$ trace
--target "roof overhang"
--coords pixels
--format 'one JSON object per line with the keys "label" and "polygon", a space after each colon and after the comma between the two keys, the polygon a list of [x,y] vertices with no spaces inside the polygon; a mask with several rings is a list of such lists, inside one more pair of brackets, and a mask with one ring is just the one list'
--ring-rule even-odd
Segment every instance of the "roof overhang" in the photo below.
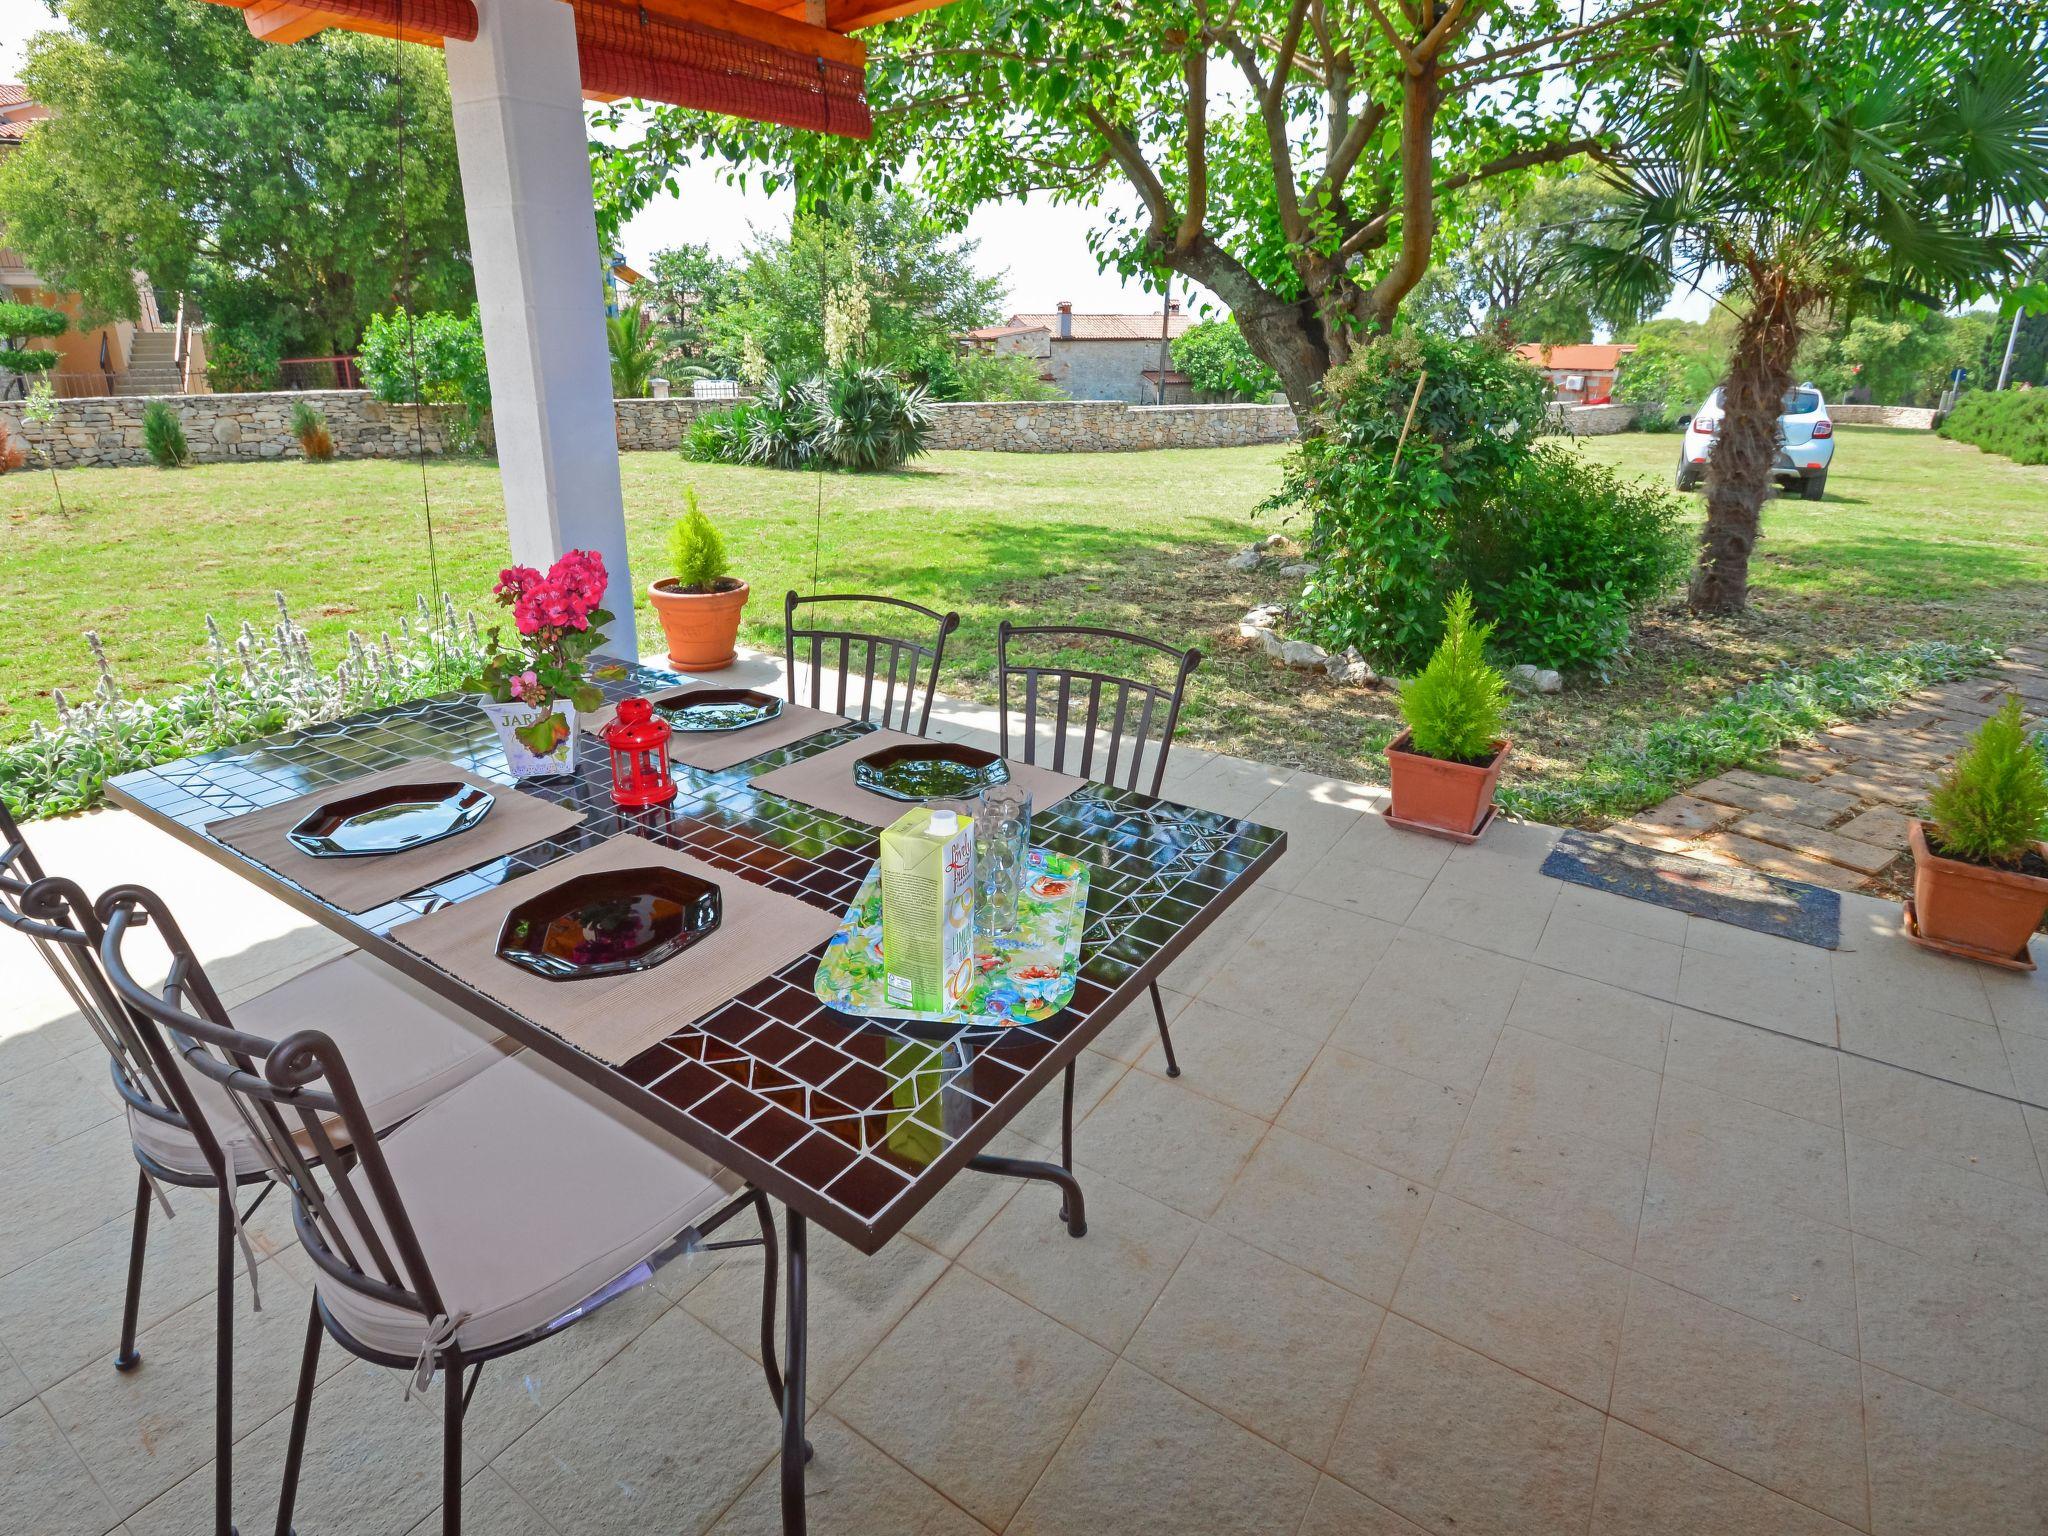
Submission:
{"label": "roof overhang", "polygon": [[[849,34],[884,21],[935,8],[945,0],[663,0],[562,0],[573,8],[585,96],[601,101],[635,97],[864,139],[873,127],[865,96],[865,43]],[[475,0],[212,0],[241,10],[252,36],[287,45],[333,27],[434,46],[477,38],[479,24]]]}

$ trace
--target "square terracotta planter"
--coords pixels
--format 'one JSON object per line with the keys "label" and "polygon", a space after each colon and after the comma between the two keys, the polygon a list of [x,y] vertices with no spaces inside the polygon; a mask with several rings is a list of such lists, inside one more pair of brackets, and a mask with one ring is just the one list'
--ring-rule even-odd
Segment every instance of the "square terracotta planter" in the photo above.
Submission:
{"label": "square terracotta planter", "polygon": [[1512,740],[1502,738],[1489,762],[1476,765],[1428,757],[1410,748],[1411,733],[1404,729],[1387,748],[1392,800],[1385,814],[1393,824],[1469,843],[1475,841],[1492,815],[1495,791]]}
{"label": "square terracotta planter", "polygon": [[[1932,854],[1927,838],[1928,823],[1915,819],[1910,824],[1910,846],[1914,862],[1914,894],[1907,907],[1908,935],[1923,946],[2013,969],[2034,970],[2029,941],[2048,913],[2048,878]],[[2036,843],[2036,850],[2048,861],[2048,844]]]}

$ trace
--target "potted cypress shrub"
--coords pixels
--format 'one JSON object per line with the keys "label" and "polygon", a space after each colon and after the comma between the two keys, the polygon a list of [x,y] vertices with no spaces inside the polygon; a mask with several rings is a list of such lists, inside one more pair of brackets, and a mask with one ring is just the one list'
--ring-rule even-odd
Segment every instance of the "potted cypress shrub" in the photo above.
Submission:
{"label": "potted cypress shrub", "polygon": [[2048,913],[2048,766],[2042,745],[2029,738],[2018,697],[2009,694],[2000,710],[1986,720],[1929,798],[1930,820],[1913,820],[1910,830],[1915,885],[1906,912],[1908,935],[1930,948],[2015,969],[2034,969],[2028,942]]}
{"label": "potted cypress shrub", "polygon": [[1504,733],[1506,686],[1502,674],[1485,660],[1484,647],[1492,626],[1476,623],[1470,591],[1461,587],[1447,603],[1445,634],[1423,671],[1400,689],[1399,706],[1406,727],[1387,748],[1392,798],[1385,816],[1394,824],[1470,843],[1477,840],[1492,815],[1495,789],[1511,743]]}
{"label": "potted cypress shrub", "polygon": [[672,526],[669,537],[671,575],[651,584],[648,595],[664,631],[670,665],[687,672],[716,671],[730,666],[736,658],[736,634],[750,591],[748,584],[729,576],[723,539],[699,506],[694,488],[687,488],[685,515]]}

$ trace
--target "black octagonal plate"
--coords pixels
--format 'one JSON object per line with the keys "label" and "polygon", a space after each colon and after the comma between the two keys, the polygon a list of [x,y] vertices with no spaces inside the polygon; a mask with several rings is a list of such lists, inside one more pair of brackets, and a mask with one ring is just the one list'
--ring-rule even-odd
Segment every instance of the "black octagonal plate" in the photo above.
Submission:
{"label": "black octagonal plate", "polygon": [[578,875],[516,906],[507,914],[496,950],[505,961],[550,980],[587,979],[647,970],[664,963],[717,929],[722,917],[722,899],[717,885],[665,867],[642,867]]}
{"label": "black octagonal plate", "polygon": [[655,709],[679,733],[721,733],[745,729],[778,718],[783,708],[782,700],[752,689],[704,688],[692,690],[658,704]]}
{"label": "black octagonal plate", "polygon": [[910,802],[971,796],[990,786],[1009,781],[1008,766],[998,754],[959,744],[917,742],[886,748],[858,759],[852,770],[857,786],[888,798]]}
{"label": "black octagonal plate", "polygon": [[287,832],[288,841],[311,857],[366,857],[397,853],[460,834],[476,826],[490,810],[495,798],[488,791],[457,781],[391,786],[325,803]]}

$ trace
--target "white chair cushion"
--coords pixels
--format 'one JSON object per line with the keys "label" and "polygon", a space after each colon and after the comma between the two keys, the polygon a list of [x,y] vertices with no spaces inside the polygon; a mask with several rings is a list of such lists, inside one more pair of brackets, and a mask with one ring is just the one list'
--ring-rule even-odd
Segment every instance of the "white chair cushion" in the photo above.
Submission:
{"label": "white chair cushion", "polygon": [[[380,1140],[380,1146],[449,1317],[468,1316],[454,1335],[459,1346],[473,1351],[521,1337],[565,1315],[717,1208],[742,1185],[732,1173],[531,1051],[491,1067]],[[318,1293],[334,1320],[364,1345],[409,1358],[420,1350],[429,1324],[417,1313],[371,1298],[316,1269]],[[371,1263],[340,1201],[328,1205],[349,1247],[367,1269]],[[394,1263],[385,1216],[364,1194],[364,1201]]]}
{"label": "white chair cushion", "polygon": [[[337,1042],[373,1124],[381,1131],[399,1123],[517,1049],[515,1044],[410,978],[355,951],[306,972],[230,1010],[231,1020],[239,1029],[277,1041],[303,1029],[318,1029]],[[184,1075],[238,1174],[262,1171],[268,1164],[223,1087],[189,1068]],[[209,1170],[194,1138],[184,1130],[129,1109],[130,1134],[137,1149],[173,1171],[204,1176]],[[331,1118],[326,1128],[338,1146],[347,1141],[341,1125]]]}

